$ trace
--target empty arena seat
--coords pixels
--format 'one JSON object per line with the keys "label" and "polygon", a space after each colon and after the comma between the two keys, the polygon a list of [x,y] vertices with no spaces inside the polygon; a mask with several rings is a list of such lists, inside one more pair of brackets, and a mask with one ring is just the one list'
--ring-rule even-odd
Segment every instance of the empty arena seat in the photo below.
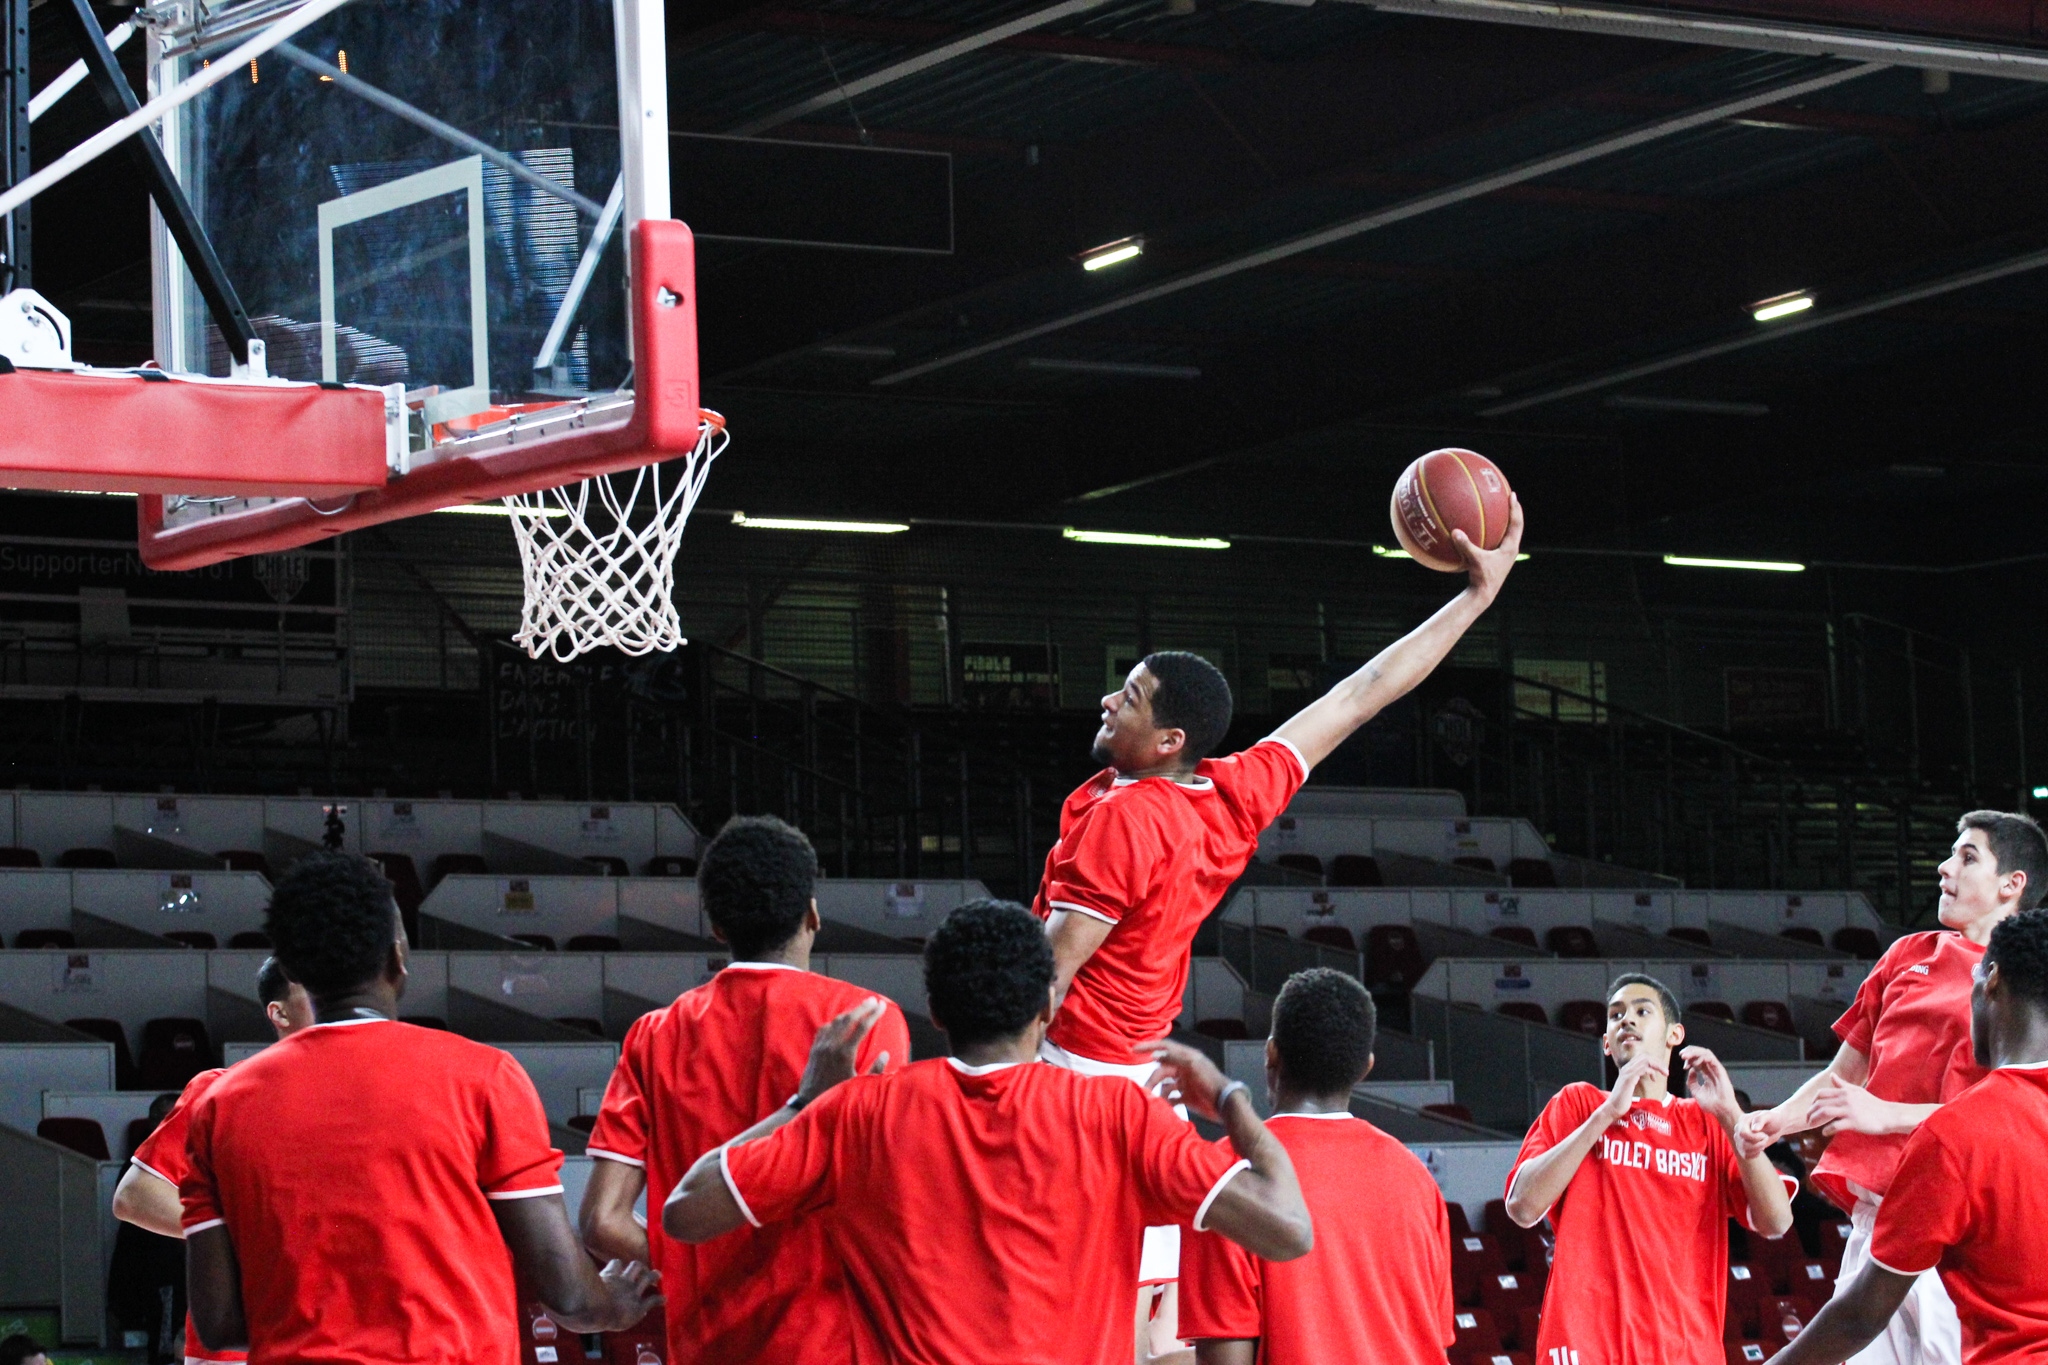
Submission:
{"label": "empty arena seat", "polygon": [[489,867],[481,855],[469,853],[445,853],[434,858],[426,885],[429,891],[448,875],[489,875]]}
{"label": "empty arena seat", "polygon": [[1807,1297],[1817,1296],[1823,1301],[1832,1296],[1837,1272],[1829,1267],[1825,1261],[1805,1257],[1801,1248],[1801,1258],[1793,1263],[1791,1276],[1792,1290],[1795,1294]]}
{"label": "empty arena seat", "polygon": [[539,933],[517,933],[509,936],[520,942],[542,951],[552,952],[557,950],[556,940],[550,935]]}
{"label": "empty arena seat", "polygon": [[1413,928],[1404,924],[1381,924],[1368,927],[1365,950],[1365,985],[1374,992],[1408,993],[1428,968]]}
{"label": "empty arena seat", "polygon": [[137,1084],[135,1076],[136,1068],[125,1031],[119,1021],[109,1018],[84,1017],[64,1020],[65,1027],[109,1043],[113,1049],[117,1090],[135,1088]]}
{"label": "empty arena seat", "polygon": [[1246,1040],[1251,1036],[1244,1020],[1233,1018],[1210,1018],[1197,1021],[1195,1031],[1207,1037],[1223,1041]]}
{"label": "empty arena seat", "polygon": [[1559,884],[1554,866],[1546,858],[1511,858],[1507,871],[1511,884],[1519,888],[1557,888]]}
{"label": "empty arena seat", "polygon": [[604,1028],[600,1021],[593,1018],[577,1016],[558,1016],[553,1021],[557,1023],[599,1037],[604,1036]]}
{"label": "empty arena seat", "polygon": [[1341,925],[1314,925],[1305,930],[1302,937],[1305,941],[1353,954],[1358,951],[1356,942],[1349,930]]}
{"label": "empty arena seat", "polygon": [[216,851],[215,856],[221,860],[225,868],[230,871],[257,873],[270,880],[273,876],[272,868],[264,854],[258,851],[230,849]]}
{"label": "empty arena seat", "polygon": [[1314,855],[1298,853],[1279,854],[1274,860],[1274,866],[1312,878],[1320,882],[1324,874],[1321,859]]}
{"label": "empty arena seat", "polygon": [[1727,1342],[1725,1347],[1727,1365],[1756,1365],[1769,1359],[1770,1351],[1765,1345],[1757,1340]]}
{"label": "empty arena seat", "polygon": [[97,1161],[111,1160],[111,1156],[103,1129],[99,1122],[90,1118],[65,1116],[44,1118],[36,1125],[36,1136],[64,1147]]}
{"label": "empty arena seat", "polygon": [[1549,929],[1544,936],[1544,946],[1561,958],[1586,959],[1595,959],[1601,956],[1599,944],[1588,927],[1580,925],[1558,925]]}
{"label": "empty arena seat", "polygon": [[1540,1324],[1541,1309],[1537,1306],[1522,1308],[1515,1320],[1515,1335],[1509,1344],[1524,1352],[1531,1353],[1535,1352]]}
{"label": "empty arena seat", "polygon": [[1712,947],[1712,937],[1706,929],[1688,926],[1674,926],[1666,931],[1666,937],[1675,941],[1690,943],[1703,947]]}
{"label": "empty arena seat", "polygon": [[148,1020],[144,1025],[136,1062],[138,1079],[142,1090],[180,1091],[196,1073],[213,1065],[213,1051],[205,1025],[198,1019],[171,1017]]}
{"label": "empty arena seat", "polygon": [[42,864],[41,857],[35,850],[17,847],[0,847],[0,868],[40,868]]}
{"label": "empty arena seat", "polygon": [[23,930],[16,935],[14,946],[18,949],[68,949],[76,947],[76,937],[70,929],[45,928]]}
{"label": "empty arena seat", "polygon": [[188,931],[167,931],[160,936],[184,947],[206,951],[212,951],[218,947],[217,937],[208,931],[186,930]]}
{"label": "empty arena seat", "polygon": [[1503,1272],[1482,1277],[1479,1288],[1479,1304],[1493,1313],[1497,1320],[1516,1319],[1524,1308],[1540,1306],[1540,1296],[1536,1294],[1528,1277],[1514,1272]]}
{"label": "empty arena seat", "polygon": [[1466,1123],[1474,1122],[1473,1116],[1469,1108],[1461,1103],[1451,1102],[1440,1102],[1423,1105],[1419,1108],[1421,1112]]}
{"label": "empty arena seat", "polygon": [[[1453,1236],[1461,1235],[1472,1230],[1463,1206],[1454,1200],[1445,1202],[1450,1230]],[[1492,1231],[1488,1228],[1483,1230]]]}
{"label": "empty arena seat", "polygon": [[697,870],[697,860],[693,858],[669,855],[651,858],[646,867],[646,875],[661,877],[695,877]]}
{"label": "empty arena seat", "polygon": [[1457,1302],[1470,1305],[1478,1302],[1482,1278],[1506,1273],[1506,1267],[1494,1238],[1490,1234],[1469,1232],[1451,1239],[1451,1269],[1454,1297]]}
{"label": "empty arena seat", "polygon": [[630,868],[625,859],[612,855],[583,855],[582,861],[590,864],[604,875],[623,877],[630,875]]}
{"label": "empty arena seat", "polygon": [[1717,1001],[1699,1001],[1686,1007],[1685,1012],[1697,1014],[1731,1023],[1735,1021],[1736,1017],[1733,1008],[1725,1002]]}
{"label": "empty arena seat", "polygon": [[66,849],[57,856],[55,867],[71,869],[114,869],[120,865],[112,851],[95,847]]}
{"label": "empty arena seat", "polygon": [[1779,937],[1792,941],[1804,943],[1819,947],[1826,947],[1825,942],[1819,930],[1804,926],[1792,926],[1779,930]]}
{"label": "empty arena seat", "polygon": [[1384,887],[1384,876],[1376,859],[1370,855],[1338,854],[1331,859],[1326,880],[1331,887],[1354,888]]}
{"label": "empty arena seat", "polygon": [[1558,1010],[1557,1026],[1572,1031],[1596,1035],[1604,1034],[1607,1022],[1606,1009],[1600,1002],[1587,1000],[1575,1000],[1561,1003]]}
{"label": "empty arena seat", "polygon": [[1860,959],[1874,960],[1882,955],[1882,948],[1876,932],[1865,927],[1850,926],[1836,930],[1830,941],[1831,946],[1838,951],[1849,953]]}
{"label": "empty arena seat", "polygon": [[1496,1010],[1499,1014],[1531,1023],[1548,1025],[1549,1021],[1548,1015],[1541,1005],[1531,1001],[1508,1001],[1498,1005]]}
{"label": "empty arena seat", "polygon": [[570,952],[613,952],[620,951],[622,947],[621,942],[616,936],[605,934],[583,934],[570,937],[564,945],[564,950]]}
{"label": "empty arena seat", "polygon": [[1846,1248],[1846,1244],[1851,1234],[1852,1226],[1846,1219],[1829,1219],[1820,1223],[1819,1234],[1821,1259],[1839,1268]]}
{"label": "empty arena seat", "polygon": [[1498,925],[1488,931],[1488,936],[1507,942],[1511,942],[1534,949],[1539,946],[1534,931],[1525,925]]}
{"label": "empty arena seat", "polygon": [[236,933],[230,937],[228,946],[232,949],[245,950],[269,950],[273,945],[268,933],[258,930],[249,930]]}
{"label": "empty arena seat", "polygon": [[400,1022],[419,1027],[443,1031],[448,1031],[449,1027],[445,1020],[438,1016],[424,1015],[400,1015]]}
{"label": "empty arena seat", "polygon": [[1450,860],[1453,865],[1492,874],[1498,871],[1492,858],[1476,855],[1462,855],[1454,857]]}
{"label": "empty arena seat", "polygon": [[1744,1004],[1741,1011],[1741,1022],[1747,1025],[1793,1036],[1798,1036],[1790,1009],[1784,1003],[1776,1001],[1752,1001]]}
{"label": "empty arena seat", "polygon": [[624,1331],[603,1334],[605,1365],[665,1365],[669,1357],[665,1331],[665,1309],[658,1306],[633,1327]]}
{"label": "empty arena seat", "polygon": [[1455,1336],[1453,1351],[1491,1353],[1503,1349],[1500,1333],[1492,1314],[1483,1308],[1472,1307],[1456,1309],[1453,1320]]}

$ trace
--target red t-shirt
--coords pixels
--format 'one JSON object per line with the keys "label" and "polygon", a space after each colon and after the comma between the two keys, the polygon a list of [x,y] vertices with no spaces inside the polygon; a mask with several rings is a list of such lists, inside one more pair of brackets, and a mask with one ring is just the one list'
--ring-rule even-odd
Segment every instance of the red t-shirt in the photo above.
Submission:
{"label": "red t-shirt", "polygon": [[[1692,1100],[1667,1097],[1662,1101],[1639,1098],[1584,1159],[1551,1215],[1558,1234],[1538,1335],[1537,1360],[1548,1361],[1558,1349],[1588,1365],[1721,1365],[1730,1216],[1748,1222],[1748,1201],[1735,1151],[1722,1126]],[[1526,1137],[1507,1182],[1510,1190],[1521,1164],[1563,1142],[1605,1102],[1606,1092],[1582,1081],[1567,1086],[1548,1104]]]}
{"label": "red t-shirt", "polygon": [[[773,964],[734,963],[663,1009],[642,1016],[629,1030],[587,1148],[591,1156],[646,1167],[650,1202],[658,1207],[700,1156],[777,1110],[797,1089],[819,1026],[865,1001],[873,992],[810,972]],[[843,1272],[827,1240],[827,1219],[813,1219],[730,1235],[697,1247],[675,1241],[649,1218],[650,1256],[673,1308],[665,1318],[672,1365],[747,1360],[843,1365],[849,1355]],[[893,1068],[909,1063],[908,1025],[892,1002],[864,1041],[856,1061],[862,1073],[885,1051]]]}
{"label": "red t-shirt", "polygon": [[1250,859],[1261,833],[1306,780],[1308,765],[1291,743],[1270,738],[1237,755],[1198,763],[1192,784],[1161,777],[1128,780],[1108,768],[1071,793],[1061,811],[1059,838],[1048,855],[1033,911],[1043,920],[1059,909],[1084,914],[1115,926],[1095,953],[1080,967],[1048,1033],[1051,1042],[1083,1058],[1121,1065],[1151,1060],[1136,1048],[1166,1036],[1182,1007],[1191,943],[1197,929]]}
{"label": "red t-shirt", "polygon": [[[1986,1075],[1975,1063],[1970,1034],[1972,973],[1985,950],[1956,932],[1943,930],[1906,935],[1890,946],[1861,985],[1851,1006],[1833,1026],[1837,1037],[1869,1058],[1866,1086],[1878,1099],[1911,1104],[1945,1104]],[[1841,1208],[1853,1208],[1857,1197],[1846,1188],[1850,1181],[1881,1197],[1889,1190],[1909,1135],[1876,1136],[1843,1131],[1833,1139],[1813,1172],[1814,1183]]]}
{"label": "red t-shirt", "polygon": [[530,1080],[510,1054],[447,1033],[380,1019],[309,1026],[229,1070],[194,1106],[187,1143],[191,1170],[182,1185],[186,1236],[225,1224],[239,1258],[252,1365],[317,1361],[335,1365],[517,1365],[520,1355],[513,1263],[489,1201],[559,1193],[560,1154],[550,1146],[546,1116]]}
{"label": "red t-shirt", "polygon": [[2048,1066],[2002,1067],[1931,1116],[1910,1135],[1890,1193],[1879,1206],[1871,1246],[1873,1260],[1896,1273],[1911,1274],[1938,1267],[1961,1323],[1965,1365],[2048,1357],[2048,1182],[2042,1175],[2043,1152],[2048,1152]]}
{"label": "red t-shirt", "polygon": [[[175,1187],[181,1186],[189,1169],[186,1149],[187,1135],[193,1106],[226,1071],[217,1068],[198,1073],[187,1084],[173,1108],[137,1149],[132,1158],[135,1166]],[[185,1330],[185,1359],[218,1362],[239,1362],[248,1359],[245,1352],[225,1349],[216,1350],[203,1346],[187,1315]]]}
{"label": "red t-shirt", "polygon": [[1316,1242],[1308,1256],[1282,1263],[1266,1262],[1214,1232],[1183,1235],[1179,1333],[1189,1339],[1258,1339],[1260,1365],[1308,1365],[1347,1360],[1371,1361],[1376,1365],[1442,1365],[1454,1333],[1447,1208],[1437,1186],[1420,1161],[1395,1139],[1349,1114],[1309,1115],[1279,1114],[1267,1122],[1290,1154],[1313,1222]]}
{"label": "red t-shirt", "polygon": [[1199,1229],[1214,1194],[1244,1163],[1204,1141],[1163,1102],[1120,1076],[1092,1076],[1038,1063],[970,1068],[948,1057],[919,1062],[891,1076],[854,1079],[833,1089],[772,1136],[724,1150],[724,1177],[747,1218],[757,1226],[830,1209],[854,1307],[872,1328],[883,1359],[901,1365],[1127,1365],[1144,1228],[1187,1222]]}

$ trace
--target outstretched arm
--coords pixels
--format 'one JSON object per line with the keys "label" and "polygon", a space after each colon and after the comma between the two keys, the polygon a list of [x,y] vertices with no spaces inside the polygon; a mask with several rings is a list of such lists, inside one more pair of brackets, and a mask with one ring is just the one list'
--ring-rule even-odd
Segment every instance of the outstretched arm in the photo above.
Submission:
{"label": "outstretched arm", "polygon": [[1651,1073],[1663,1074],[1665,1069],[1654,1066],[1646,1055],[1639,1055],[1622,1068],[1606,1101],[1563,1141],[1524,1162],[1516,1171],[1505,1202],[1507,1214],[1519,1226],[1529,1228],[1541,1221],[1564,1194],[1574,1175],[1608,1128],[1628,1113],[1642,1080]]}
{"label": "outstretched arm", "polygon": [[1872,1262],[1866,1265],[1849,1287],[1831,1300],[1784,1350],[1772,1359],[1778,1365],[1839,1365],[1873,1341],[1885,1328],[1918,1277],[1896,1273]]}
{"label": "outstretched arm", "polygon": [[1830,1137],[1844,1130],[1874,1135],[1909,1134],[1941,1107],[1937,1104],[1918,1104],[1881,1100],[1866,1089],[1869,1068],[1866,1054],[1844,1042],[1828,1068],[1815,1075],[1777,1107],[1744,1115],[1735,1135],[1738,1153],[1746,1157],[1760,1152],[1780,1138],[1819,1127]]}
{"label": "outstretched arm", "polygon": [[1222,1122],[1237,1154],[1249,1163],[1218,1190],[1206,1213],[1201,1230],[1214,1231],[1266,1260],[1287,1262],[1313,1250],[1313,1225],[1286,1149],[1260,1120],[1244,1086],[1239,1085],[1219,1108],[1216,1101],[1227,1081],[1205,1055],[1179,1044],[1159,1043],[1151,1048],[1160,1065],[1155,1081],[1168,1099],[1186,1103],[1195,1113]]}
{"label": "outstretched arm", "polygon": [[122,1175],[112,1198],[112,1212],[118,1220],[130,1223],[162,1236],[183,1239],[182,1206],[178,1187],[140,1166],[131,1163]]}
{"label": "outstretched arm", "polygon": [[562,1328],[579,1333],[618,1331],[631,1327],[664,1300],[654,1287],[660,1276],[642,1263],[613,1260],[599,1271],[571,1228],[563,1197],[557,1192],[525,1198],[492,1200],[490,1205],[512,1257],[520,1284]]}
{"label": "outstretched arm", "polygon": [[1503,542],[1493,551],[1480,550],[1462,531],[1453,531],[1453,540],[1466,563],[1469,580],[1466,589],[1417,628],[1382,651],[1367,664],[1286,722],[1275,734],[1293,744],[1311,768],[1323,761],[1336,747],[1389,704],[1409,692],[1434,670],[1494,600],[1514,563],[1523,533],[1524,517],[1517,498]]}
{"label": "outstretched arm", "polygon": [[594,1159],[579,1214],[579,1231],[584,1244],[594,1254],[605,1259],[650,1261],[647,1231],[633,1210],[646,1185],[645,1168],[600,1157]]}
{"label": "outstretched arm", "polygon": [[[1792,1226],[1793,1217],[1788,1194],[1777,1169],[1760,1153],[1745,1156],[1738,1150],[1738,1168],[1745,1192],[1751,1228],[1767,1239],[1782,1237]],[[1717,1121],[1734,1144],[1743,1114],[1731,1076],[1710,1049],[1689,1045],[1680,1054],[1686,1066],[1688,1092],[1703,1110]]]}

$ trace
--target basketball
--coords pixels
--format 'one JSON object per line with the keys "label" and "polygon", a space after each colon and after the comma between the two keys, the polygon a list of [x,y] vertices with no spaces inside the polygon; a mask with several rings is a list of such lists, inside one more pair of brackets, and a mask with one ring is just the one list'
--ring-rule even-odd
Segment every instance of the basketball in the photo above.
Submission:
{"label": "basketball", "polygon": [[1452,539],[1452,531],[1462,529],[1481,549],[1496,549],[1506,534],[1512,508],[1512,491],[1503,473],[1489,459],[1467,449],[1446,448],[1426,453],[1407,467],[1395,484],[1390,510],[1393,529],[1403,549],[1416,561],[1437,571],[1456,572],[1464,567]]}

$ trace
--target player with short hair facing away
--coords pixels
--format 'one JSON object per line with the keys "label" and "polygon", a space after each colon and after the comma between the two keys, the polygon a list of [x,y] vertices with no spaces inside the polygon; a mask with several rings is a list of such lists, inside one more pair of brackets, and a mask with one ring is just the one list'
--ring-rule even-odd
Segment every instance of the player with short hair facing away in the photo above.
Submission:
{"label": "player with short hair facing away", "polygon": [[[644,1260],[659,1270],[671,1308],[665,1320],[671,1363],[773,1360],[784,1365],[843,1365],[852,1353],[843,1273],[830,1243],[830,1217],[805,1219],[747,1231],[700,1247],[683,1243],[636,1219],[634,1205],[644,1191],[670,1192],[701,1155],[785,1105],[796,1093],[818,1029],[868,999],[871,993],[810,971],[810,951],[821,924],[813,892],[819,864],[803,833],[773,817],[736,817],[710,842],[699,864],[700,905],[716,936],[732,948],[733,960],[706,982],[630,1027],[588,1145],[594,1164],[580,1215],[584,1242],[599,1256]],[[854,1062],[861,1071],[909,1062],[907,1023],[897,1005],[885,1001]]]}
{"label": "player with short hair facing away", "polygon": [[518,1360],[520,1299],[534,1300],[568,1331],[595,1332],[628,1328],[660,1300],[645,1266],[615,1262],[598,1272],[569,1225],[544,1112],[531,1082],[510,1054],[447,1033],[396,1022],[409,953],[390,884],[366,858],[318,852],[301,859],[275,886],[265,925],[280,965],[311,997],[314,1022],[224,1073],[193,1107],[187,1141],[189,1171],[181,1185],[192,1324],[209,1351],[246,1346],[252,1365],[297,1365],[308,1360],[383,1365],[471,1365]]}
{"label": "player with short hair facing away", "polygon": [[1779,1238],[1793,1225],[1789,1199],[1797,1185],[1760,1155],[1738,1157],[1731,1138],[1742,1112],[1728,1073],[1709,1050],[1696,1046],[1683,1049],[1689,1098],[1675,1098],[1667,1087],[1671,1056],[1685,1036],[1676,1000],[1666,986],[1642,974],[1624,974],[1610,986],[1603,1049],[1620,1071],[1610,1092],[1583,1082],[1569,1084],[1550,1101],[1524,1140],[1506,1189],[1506,1212],[1521,1227],[1531,1227],[1554,1211],[1555,1249],[1538,1332],[1537,1365],[1719,1365],[1724,1360],[1723,1323],[1728,1272],[1728,1218],[1735,1217],[1766,1238]]}
{"label": "player with short hair facing away", "polygon": [[2030,910],[2000,920],[1972,971],[1972,1052],[1984,1078],[1925,1118],[1910,1134],[1876,1218],[1865,1263],[1775,1361],[1790,1365],[1840,1365],[1884,1332],[1927,1274],[1939,1274],[1958,1313],[1961,1360],[1967,1365],[2048,1359],[2048,910]]}
{"label": "player with short hair facing away", "polygon": [[1349,1113],[1350,1090],[1372,1069],[1376,1019],[1372,998],[1353,977],[1319,967],[1290,977],[1275,1000],[1266,1052],[1266,1089],[1273,1112],[1266,1125],[1289,1153],[1315,1228],[1315,1248],[1306,1256],[1283,1263],[1266,1262],[1214,1233],[1190,1233],[1182,1242],[1179,1333],[1195,1342],[1199,1365],[1311,1365],[1354,1359],[1380,1365],[1442,1365],[1454,1334],[1447,1206],[1431,1175],[1403,1144]]}
{"label": "player with short hair facing away", "polygon": [[693,1242],[830,1211],[856,1310],[875,1327],[878,1358],[899,1365],[1124,1365],[1132,1356],[1127,1314],[1137,1289],[1135,1249],[1143,1225],[1178,1220],[1218,1232],[1275,1262],[1309,1253],[1314,1235],[1286,1150],[1260,1122],[1241,1082],[1226,1081],[1199,1052],[1164,1042],[1153,1047],[1167,1096],[1220,1119],[1232,1139],[1228,1151],[1207,1143],[1160,1098],[1120,1080],[1032,1064],[1052,1012],[1053,958],[1037,920],[1015,903],[978,899],[955,909],[927,940],[924,974],[934,1023],[947,1032],[953,1056],[917,1062],[892,1074],[854,1076],[853,1045],[880,1010],[871,1005],[822,1029],[797,1102],[700,1159],[665,1205],[663,1223],[670,1235]]}
{"label": "player with short hair facing away", "polygon": [[[1972,1047],[1970,1007],[1974,974],[1996,925],[2039,904],[2048,886],[2048,842],[2039,826],[2026,815],[1980,809],[1961,816],[1950,855],[1939,867],[1939,930],[1904,935],[1889,947],[1862,983],[1851,1006],[1832,1027],[1842,1043],[1830,1066],[1775,1108],[1747,1114],[1736,1135],[1740,1151],[1757,1151],[1784,1136],[1820,1127],[1832,1140],[1811,1178],[1851,1218],[1837,1293],[1853,1282],[1869,1258],[1873,1228],[1913,1130],[1986,1074]],[[1858,1365],[1954,1365],[1961,1353],[1959,1320],[1940,1275],[1925,1273],[1882,1334],[1857,1356]]]}
{"label": "player with short hair facing away", "polygon": [[[226,1071],[222,1067],[197,1073],[185,1086],[172,1109],[137,1148],[113,1195],[112,1210],[116,1218],[165,1237],[183,1238],[179,1188],[189,1170],[185,1145],[193,1106]],[[279,1040],[313,1023],[312,1004],[303,987],[291,980],[274,957],[263,961],[257,975],[257,995]],[[186,1365],[202,1362],[235,1362],[247,1359],[245,1351],[209,1349],[200,1342],[188,1313],[184,1329]]]}

